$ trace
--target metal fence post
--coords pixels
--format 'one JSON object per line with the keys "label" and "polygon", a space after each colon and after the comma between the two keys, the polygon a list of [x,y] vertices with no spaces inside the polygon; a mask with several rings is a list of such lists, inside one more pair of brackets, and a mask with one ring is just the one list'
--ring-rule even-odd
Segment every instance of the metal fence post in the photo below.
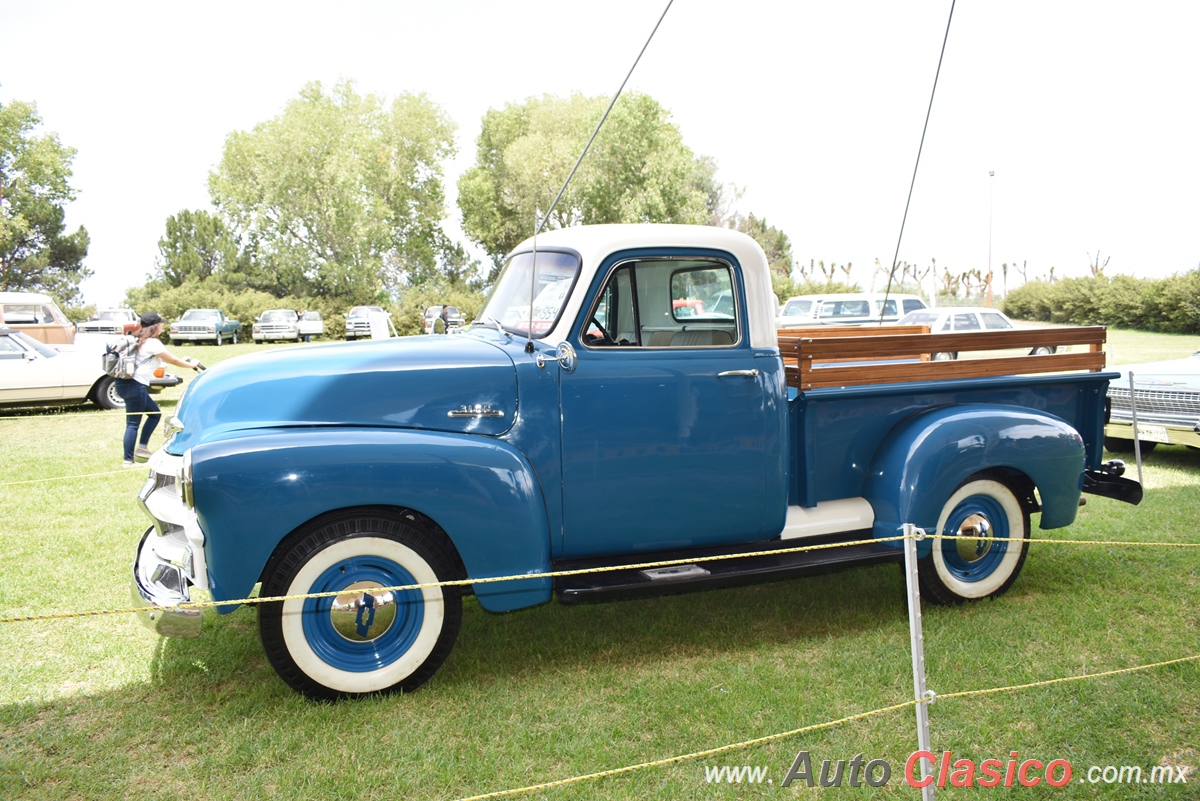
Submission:
{"label": "metal fence post", "polygon": [[1137,408],[1134,379],[1134,374],[1131,370],[1128,375],[1129,382],[1131,414],[1132,421],[1134,446],[1138,475],[1138,482],[1144,487],[1142,471],[1142,457],[1137,415]]}
{"label": "metal fence post", "polygon": [[[917,540],[925,538],[925,532],[913,524],[907,523],[903,525],[906,583],[907,587],[913,676],[918,743],[918,750],[931,752],[928,707],[931,696],[927,693],[918,573]],[[932,776],[933,767],[921,758],[918,762],[922,779]],[[934,788],[931,782],[922,788],[922,801],[934,801]]]}

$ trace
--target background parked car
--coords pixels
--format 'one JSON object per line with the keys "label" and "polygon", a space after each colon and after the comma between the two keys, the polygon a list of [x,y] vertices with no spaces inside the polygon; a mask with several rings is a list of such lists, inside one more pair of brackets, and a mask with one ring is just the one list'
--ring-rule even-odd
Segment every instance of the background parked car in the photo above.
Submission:
{"label": "background parked car", "polygon": [[287,309],[273,309],[264,311],[256,320],[252,327],[252,339],[256,342],[261,342],[277,340],[299,340],[299,315],[295,310]]}
{"label": "background parked car", "polygon": [[19,292],[0,292],[0,326],[21,331],[32,338],[49,345],[66,345],[73,344],[75,339],[75,327],[57,306],[53,299],[44,294]]}
{"label": "background parked car", "polygon": [[[77,404],[90,401],[106,409],[124,408],[124,400],[115,392],[115,379],[104,374],[100,366],[99,354],[88,351],[61,352],[20,332],[0,327],[0,407]],[[151,391],[182,383],[182,378],[166,372],[163,377],[152,379]]]}
{"label": "background parked car", "polygon": [[1105,428],[1105,448],[1114,453],[1127,453],[1135,450],[1129,380],[1131,370],[1134,377],[1133,398],[1136,403],[1138,434],[1143,454],[1153,449],[1159,444],[1181,444],[1200,449],[1200,351],[1180,359],[1109,368],[1121,372],[1121,378],[1110,382],[1107,393],[1111,408],[1110,418]]}
{"label": "background parked car", "polygon": [[927,308],[925,302],[915,295],[874,293],[835,293],[824,295],[805,295],[788,298],[776,320],[777,328],[793,328],[816,325],[859,325],[885,323],[892,324],[908,313]]}
{"label": "background parked car", "polygon": [[241,325],[240,321],[229,319],[222,311],[214,309],[188,309],[179,320],[170,324],[169,335],[172,344],[178,344],[185,341],[196,342],[211,342],[218,346],[227,341],[237,344]]}
{"label": "background parked car", "polygon": [[325,325],[322,317],[321,312],[313,310],[303,312],[300,316],[299,327],[299,334],[304,341],[311,341],[312,337],[323,336],[325,332]]}
{"label": "background parked car", "polygon": [[[425,334],[432,334],[434,331],[434,324],[436,319],[441,316],[442,304],[433,304],[426,309],[423,324]],[[462,328],[465,324],[465,318],[456,306],[448,306],[448,323],[446,327],[446,333]]]}
{"label": "background parked car", "polygon": [[113,335],[120,335],[127,332],[126,326],[137,326],[139,318],[135,310],[127,308],[115,308],[113,309],[102,309],[95,312],[89,320],[80,323],[77,327],[77,333]]}
{"label": "background parked car", "polygon": [[347,313],[346,320],[345,340],[352,341],[359,338],[371,338],[370,317],[372,313],[384,314],[390,318],[391,314],[379,306],[355,306]]}
{"label": "background parked car", "polygon": [[[942,307],[906,314],[899,322],[900,325],[928,325],[931,333],[960,333],[990,330],[1009,330],[1015,328],[1011,320],[1002,313],[994,309],[967,307]],[[1056,346],[1039,346],[1030,350],[1030,355],[1048,355],[1056,352]],[[953,360],[958,358],[958,352],[940,352],[932,354],[933,360]]]}

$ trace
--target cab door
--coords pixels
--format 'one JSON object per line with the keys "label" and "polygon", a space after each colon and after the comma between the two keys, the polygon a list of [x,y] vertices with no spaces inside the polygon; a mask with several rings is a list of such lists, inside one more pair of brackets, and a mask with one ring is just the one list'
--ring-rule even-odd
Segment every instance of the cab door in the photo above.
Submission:
{"label": "cab door", "polygon": [[631,258],[598,273],[599,291],[590,297],[572,335],[578,354],[576,370],[561,373],[560,384],[564,527],[564,558],[664,550],[758,539],[765,536],[767,469],[773,453],[767,442],[764,380],[756,367],[745,317],[744,289],[733,260],[706,258]]}

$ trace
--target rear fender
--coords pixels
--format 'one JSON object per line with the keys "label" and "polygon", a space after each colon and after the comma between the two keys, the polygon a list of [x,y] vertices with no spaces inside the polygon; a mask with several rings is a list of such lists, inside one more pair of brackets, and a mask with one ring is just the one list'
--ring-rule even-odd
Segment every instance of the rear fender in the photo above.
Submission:
{"label": "rear fender", "polygon": [[[1019,498],[1031,498],[1029,483],[1036,487],[1041,499],[1041,529],[1064,527],[1074,521],[1080,497],[1085,460],[1085,446],[1078,432],[1061,418],[1027,409],[999,405],[969,404],[934,408],[906,418],[889,433],[875,454],[868,474],[864,495],[875,510],[874,536],[882,537],[898,536],[904,523],[912,523],[933,534],[944,502],[969,477],[986,469],[1000,470],[1011,475]],[[929,553],[930,541],[918,543],[921,556]]]}
{"label": "rear fender", "polygon": [[[436,522],[455,546],[470,579],[550,571],[548,524],[541,490],[527,461],[514,447],[490,438],[449,433],[347,428],[315,429],[261,429],[235,433],[222,440],[198,444],[192,451],[195,504],[205,543],[212,592],[216,601],[247,597],[279,543],[296,528],[328,512],[362,506],[388,506],[413,510]],[[550,596],[550,578],[480,584],[474,588],[481,605],[490,611],[506,611],[545,602]]]}

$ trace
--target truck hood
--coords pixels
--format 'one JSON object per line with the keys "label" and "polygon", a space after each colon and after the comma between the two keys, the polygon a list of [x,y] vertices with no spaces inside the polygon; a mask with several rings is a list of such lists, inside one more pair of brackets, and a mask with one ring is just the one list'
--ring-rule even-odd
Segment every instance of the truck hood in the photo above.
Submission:
{"label": "truck hood", "polygon": [[178,456],[198,443],[220,438],[229,432],[268,427],[338,426],[403,428],[496,435],[502,434],[513,424],[517,400],[516,370],[510,358],[498,347],[470,336],[415,336],[376,341],[284,349],[234,358],[213,367],[192,380],[175,414],[184,427],[167,442],[167,451]]}

